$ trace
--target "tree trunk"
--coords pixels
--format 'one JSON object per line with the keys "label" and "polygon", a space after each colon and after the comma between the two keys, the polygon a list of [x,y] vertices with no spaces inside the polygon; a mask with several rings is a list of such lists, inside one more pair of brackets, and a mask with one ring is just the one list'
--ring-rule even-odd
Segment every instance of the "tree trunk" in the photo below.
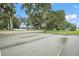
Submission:
{"label": "tree trunk", "polygon": [[[7,26],[7,29],[9,30],[10,29],[10,25],[8,21],[8,26]],[[9,20],[8,20],[9,21]]]}
{"label": "tree trunk", "polygon": [[13,30],[13,24],[12,17],[10,17],[10,30]]}
{"label": "tree trunk", "polygon": [[32,20],[30,18],[30,24],[31,28],[30,28],[32,31]]}
{"label": "tree trunk", "polygon": [[10,23],[8,17],[7,20],[7,30],[10,30]]}

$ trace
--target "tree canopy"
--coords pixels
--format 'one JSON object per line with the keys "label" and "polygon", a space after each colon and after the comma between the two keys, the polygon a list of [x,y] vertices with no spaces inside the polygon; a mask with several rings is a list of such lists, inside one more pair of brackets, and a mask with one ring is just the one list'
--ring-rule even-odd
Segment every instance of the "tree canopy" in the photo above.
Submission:
{"label": "tree canopy", "polygon": [[[70,23],[69,24],[67,20],[66,22],[65,14],[64,10],[60,10],[54,11],[56,10],[51,9],[51,4],[49,3],[23,3],[22,5],[22,9],[24,9],[26,14],[27,14],[28,18],[25,20],[28,20],[24,22],[27,22],[31,27],[31,29],[35,29],[38,30],[36,29],[42,30],[40,29],[49,30],[65,30],[71,28],[70,31],[72,28],[76,29],[76,26]],[[0,5],[0,28],[7,28],[9,30],[13,30],[13,28],[19,28],[20,21],[19,20],[16,16],[13,15],[16,13],[15,4],[13,3],[3,3],[1,4]]]}

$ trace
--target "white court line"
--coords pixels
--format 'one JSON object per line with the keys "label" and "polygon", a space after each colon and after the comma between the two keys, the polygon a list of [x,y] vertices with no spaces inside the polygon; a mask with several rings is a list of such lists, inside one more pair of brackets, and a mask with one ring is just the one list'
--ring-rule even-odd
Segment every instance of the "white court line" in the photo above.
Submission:
{"label": "white court line", "polygon": [[60,56],[62,51],[65,46],[67,38],[63,38],[65,39],[65,41],[61,47],[57,55],[58,56]]}
{"label": "white court line", "polygon": [[1,55],[1,49],[0,51],[0,57]]}
{"label": "white court line", "polygon": [[61,53],[65,45],[66,44],[62,45],[62,46],[59,51],[57,55],[58,56],[60,56]]}

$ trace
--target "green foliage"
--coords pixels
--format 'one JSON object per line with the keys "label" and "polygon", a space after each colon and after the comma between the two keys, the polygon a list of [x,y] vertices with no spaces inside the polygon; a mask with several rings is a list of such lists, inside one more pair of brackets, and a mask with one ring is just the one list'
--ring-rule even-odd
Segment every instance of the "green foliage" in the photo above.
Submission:
{"label": "green foliage", "polygon": [[75,31],[76,30],[76,26],[75,25],[71,25],[69,30],[71,31]]}
{"label": "green foliage", "polygon": [[3,23],[4,22],[0,21],[0,29],[3,29]]}
{"label": "green foliage", "polygon": [[[2,18],[6,20],[7,24],[6,25],[8,26],[6,26],[8,30],[13,30],[13,22],[12,17],[14,16],[15,12],[16,12],[15,7],[13,3],[9,3],[5,4],[7,3],[2,3],[1,5],[0,3],[0,8],[1,14],[0,14]],[[4,21],[4,23],[5,23],[5,22]]]}
{"label": "green foliage", "polygon": [[17,17],[13,17],[13,28],[19,28],[20,26],[20,21]]}
{"label": "green foliage", "polygon": [[5,20],[0,20],[0,29],[2,29],[6,28],[6,24],[7,24]]}
{"label": "green foliage", "polygon": [[[65,14],[64,10],[59,10],[55,11],[51,9],[51,4],[49,3],[23,3],[22,5],[22,9],[24,9],[26,14],[27,14],[28,18],[27,21],[23,21],[23,22],[27,22],[28,27],[30,24],[32,28],[33,25],[33,29],[44,29],[45,31],[48,30],[64,30],[69,29],[71,31],[76,30],[76,26],[71,24],[67,22],[65,18]],[[7,3],[8,4],[2,3],[4,4],[0,4],[0,28],[6,28],[10,30],[12,30],[14,28],[19,28],[20,23],[17,17],[14,16],[14,15],[16,12],[15,8],[15,4]],[[45,24],[45,26],[41,26],[44,25]]]}
{"label": "green foliage", "polygon": [[[52,30],[66,30],[67,28],[71,28],[72,30],[72,27],[74,31],[75,27],[73,27],[69,26],[72,25],[66,21],[65,16],[64,10],[59,10],[57,11],[51,10],[51,4],[49,3],[38,3],[40,4],[36,3],[37,4],[33,3],[25,3],[27,4],[23,4],[23,6],[25,9],[25,11],[28,16],[28,23],[32,26],[33,26],[34,29],[39,29]],[[43,24],[46,24],[46,26],[42,27]]]}
{"label": "green foliage", "polygon": [[8,29],[9,30],[13,30],[13,17],[16,12],[15,7],[13,3],[6,3],[8,4],[4,3],[1,3],[0,5],[0,9],[1,13],[0,11],[0,18],[1,16],[2,20],[5,20],[3,21],[5,25],[6,23],[6,26],[1,25],[4,27]]}

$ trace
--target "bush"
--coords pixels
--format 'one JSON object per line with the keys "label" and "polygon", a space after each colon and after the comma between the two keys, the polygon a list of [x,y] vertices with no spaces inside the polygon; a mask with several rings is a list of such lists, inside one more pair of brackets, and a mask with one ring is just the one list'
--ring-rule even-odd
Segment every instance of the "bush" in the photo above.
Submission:
{"label": "bush", "polygon": [[71,25],[69,30],[71,31],[75,31],[76,30],[76,26],[75,25]]}

